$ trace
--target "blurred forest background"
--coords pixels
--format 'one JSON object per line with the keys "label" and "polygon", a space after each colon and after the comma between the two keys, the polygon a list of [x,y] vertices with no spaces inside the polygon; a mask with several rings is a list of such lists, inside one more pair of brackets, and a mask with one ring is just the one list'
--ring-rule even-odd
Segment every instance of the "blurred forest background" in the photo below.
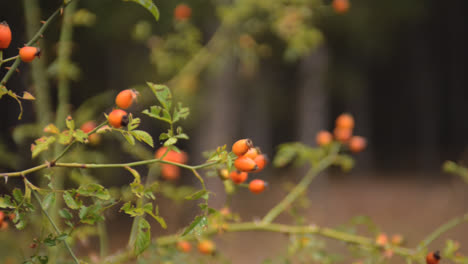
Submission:
{"label": "blurred forest background", "polygon": [[[467,44],[465,11],[468,4],[463,0],[452,1],[448,4],[440,1],[417,0],[413,1],[382,1],[356,0],[347,14],[337,15],[325,9],[315,23],[323,34],[323,41],[305,57],[285,63],[280,52],[258,61],[257,72],[248,76],[240,72],[239,59],[232,55],[234,47],[222,54],[226,59],[216,74],[204,74],[199,82],[184,90],[172,87],[181,94],[185,94],[196,118],[191,120],[188,132],[192,139],[186,148],[193,154],[230,142],[239,137],[250,137],[271,154],[278,143],[297,140],[312,144],[318,129],[329,129],[337,115],[342,112],[351,112],[357,119],[357,133],[369,138],[369,147],[358,167],[390,170],[411,169],[426,169],[437,170],[444,159],[462,159],[467,143],[468,123],[462,120],[468,111],[466,81]],[[81,0],[79,6],[97,15],[90,27],[76,27],[73,39],[73,61],[81,71],[72,84],[71,95],[71,110],[90,98],[107,92],[102,107],[110,105],[114,94],[123,89],[141,84],[145,81],[164,82],[166,77],[159,73],[152,57],[150,40],[138,41],[135,36],[135,26],[147,22],[152,36],[174,31],[173,10],[180,1],[164,1],[158,3],[162,18],[156,23],[148,12],[134,5],[113,0],[93,1]],[[18,151],[12,139],[12,127],[35,120],[31,103],[26,104],[25,117],[20,121],[16,120],[18,107],[14,101],[5,99],[0,106],[4,116],[0,125],[3,143],[12,151]],[[2,20],[6,20],[14,30],[14,42],[6,53],[11,52],[27,42],[22,1],[1,1]],[[206,42],[219,24],[210,1],[192,0],[187,2],[193,10],[191,22],[201,28]],[[9,85],[17,91],[30,90],[29,67],[25,64]],[[49,45],[45,53],[45,61],[56,54],[53,43],[57,39],[59,24],[55,22],[40,43]],[[55,9],[58,1],[40,1],[44,18]],[[284,44],[273,38],[270,43],[277,50]]]}
{"label": "blurred forest background", "polygon": [[[440,171],[443,160],[463,160],[466,156],[468,122],[465,117],[468,112],[467,65],[468,60],[467,1],[407,0],[380,1],[370,0],[354,0],[346,14],[335,14],[327,1],[313,16],[316,33],[307,50],[268,34],[257,36],[236,35],[246,28],[234,28],[236,40],[220,44],[223,48],[215,62],[203,61],[209,65],[199,74],[189,74],[174,80],[170,66],[161,64],[165,59],[158,49],[171,44],[158,37],[174,32],[183,33],[179,43],[183,52],[172,62],[183,64],[200,48],[196,40],[208,43],[221,24],[214,7],[222,1],[191,0],[184,2],[192,8],[191,26],[174,23],[174,8],[182,1],[155,1],[161,12],[161,19],[156,23],[150,13],[134,4],[113,0],[79,0],[78,9],[87,9],[82,13],[86,26],[77,26],[74,31],[72,51],[70,111],[79,124],[89,119],[104,120],[103,112],[109,112],[118,91],[132,87],[140,90],[146,81],[169,84],[179,98],[191,108],[191,118],[183,125],[191,140],[177,146],[189,153],[191,163],[203,162],[202,152],[226,144],[230,146],[235,139],[249,137],[269,155],[274,156],[276,144],[298,140],[315,146],[315,134],[322,129],[331,129],[338,114],[349,111],[356,118],[356,133],[368,139],[368,149],[357,157],[354,176],[376,180],[402,178],[402,185],[378,185],[391,197],[378,196],[379,190],[374,190],[375,185],[363,185],[360,199],[330,220],[326,211],[314,212],[316,221],[337,224],[358,212],[373,214],[372,210],[366,211],[365,201],[374,200],[382,205],[376,220],[389,221],[392,215],[409,213],[406,208],[432,204],[431,209],[409,216],[409,222],[415,222],[445,208],[447,214],[456,214],[466,209],[462,191],[453,188],[432,190],[429,195],[419,188],[421,180],[450,179]],[[25,112],[22,120],[17,120],[19,110],[16,101],[4,97],[0,102],[0,112],[4,113],[0,123],[2,152],[1,171],[31,166],[29,147],[36,135],[15,135],[15,127],[34,122],[40,114],[32,103],[24,102]],[[0,21],[5,19],[13,30],[13,43],[5,53],[15,54],[17,48],[27,42],[23,1],[1,0],[0,5]],[[56,55],[60,25],[57,21],[48,29],[40,43],[45,47],[43,61],[50,64]],[[32,91],[29,65],[21,65],[20,70],[9,82],[8,88],[17,91]],[[340,188],[327,191],[330,197],[318,209],[337,206],[350,187],[359,187],[348,178]],[[126,160],[123,155],[111,156],[118,145],[113,138],[105,138],[96,151],[106,149],[107,157],[89,156],[98,160]],[[143,128],[156,137],[166,128],[143,118]],[[54,11],[60,1],[40,1],[43,20]],[[250,203],[247,198],[238,205],[239,210],[250,210],[245,205],[275,204],[264,199]],[[414,199],[400,209],[392,203],[392,197]],[[134,111],[139,112],[150,103],[144,95]],[[284,177],[288,172],[266,173],[268,180]],[[258,53],[248,53],[252,45],[261,49]],[[412,226],[407,226],[400,231],[415,232]],[[199,28],[201,34],[194,33],[192,24]],[[57,98],[52,95],[50,104],[55,106]],[[111,171],[106,177],[115,184]],[[433,222],[447,218],[439,214]],[[393,210],[385,212],[389,205]],[[55,92],[56,85],[49,87]],[[2,76],[7,70],[1,69]]]}

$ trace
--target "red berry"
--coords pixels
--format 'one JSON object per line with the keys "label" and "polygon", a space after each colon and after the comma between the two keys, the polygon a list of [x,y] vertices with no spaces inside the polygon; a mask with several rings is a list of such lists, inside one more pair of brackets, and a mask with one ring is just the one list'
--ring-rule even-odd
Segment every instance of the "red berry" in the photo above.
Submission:
{"label": "red berry", "polygon": [[41,51],[39,48],[30,46],[26,46],[22,48],[21,48],[19,52],[19,55],[22,61],[27,63],[32,62],[35,58],[39,56]]}
{"label": "red berry", "polygon": [[235,160],[234,165],[239,171],[250,172],[257,170],[258,168],[257,164],[251,158],[243,156],[242,156],[240,157],[239,157]]}
{"label": "red berry", "polygon": [[12,34],[9,26],[5,21],[0,23],[0,50],[8,48],[10,44],[12,39]]}
{"label": "red berry", "polygon": [[428,255],[426,257],[426,263],[429,264],[438,264],[441,258],[440,255],[439,251],[435,251],[437,252],[432,252],[428,253]]}
{"label": "red berry", "polygon": [[131,89],[127,89],[120,92],[116,97],[115,102],[117,106],[123,109],[126,109],[130,107],[135,99],[137,98],[138,94],[137,92]]}
{"label": "red berry", "polygon": [[242,139],[235,142],[232,147],[232,152],[238,156],[241,156],[245,154],[249,151],[249,149],[253,147],[253,144],[251,140],[249,139]]}
{"label": "red berry", "polygon": [[190,18],[191,14],[191,9],[188,5],[184,4],[181,4],[177,5],[174,11],[174,15],[175,19],[180,21],[184,21]]}
{"label": "red berry", "polygon": [[123,111],[125,110],[117,109],[115,109],[109,114],[108,119],[109,123],[112,127],[116,128],[120,128],[123,126],[127,126],[129,121],[128,118],[127,112]]}
{"label": "red berry", "polygon": [[245,172],[232,171],[229,176],[234,183],[238,184],[242,183],[246,181],[248,177],[248,174]]}
{"label": "red berry", "polygon": [[266,186],[266,184],[263,180],[257,179],[253,180],[252,180],[249,185],[249,189],[252,193],[257,194],[261,193],[265,190]]}

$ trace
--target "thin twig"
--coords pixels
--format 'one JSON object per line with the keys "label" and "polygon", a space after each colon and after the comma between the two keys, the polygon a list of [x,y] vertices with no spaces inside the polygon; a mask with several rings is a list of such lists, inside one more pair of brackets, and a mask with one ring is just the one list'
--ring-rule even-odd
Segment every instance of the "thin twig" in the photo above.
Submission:
{"label": "thin twig", "polygon": [[[58,227],[43,206],[43,205],[39,196],[35,190],[32,190],[32,192],[42,211],[46,216],[54,229],[55,229],[56,233],[56,235],[61,235],[62,233]],[[63,242],[65,246],[74,260],[76,264],[79,264],[80,262],[76,256],[75,255],[68,243],[64,240],[63,241]]]}

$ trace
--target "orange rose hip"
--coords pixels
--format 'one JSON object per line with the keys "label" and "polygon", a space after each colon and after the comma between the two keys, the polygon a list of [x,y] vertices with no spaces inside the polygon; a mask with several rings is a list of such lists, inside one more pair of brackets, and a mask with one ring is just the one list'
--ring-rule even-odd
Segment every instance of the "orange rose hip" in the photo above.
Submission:
{"label": "orange rose hip", "polygon": [[232,147],[232,152],[238,156],[241,156],[247,153],[249,149],[253,147],[253,144],[251,140],[249,139],[242,139],[235,142]]}

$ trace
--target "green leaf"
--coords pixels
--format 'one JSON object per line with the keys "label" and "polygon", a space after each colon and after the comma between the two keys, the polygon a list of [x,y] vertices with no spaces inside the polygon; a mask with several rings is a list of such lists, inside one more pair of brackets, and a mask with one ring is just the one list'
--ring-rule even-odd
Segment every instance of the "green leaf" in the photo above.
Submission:
{"label": "green leaf", "polygon": [[43,243],[47,246],[51,247],[56,246],[57,242],[56,244],[56,238],[51,234],[49,234],[48,237],[43,240]]}
{"label": "green leaf", "polygon": [[126,2],[127,2],[131,1],[139,4],[145,8],[150,12],[151,12],[157,22],[159,19],[159,15],[160,17],[159,11],[157,7],[152,1],[153,0],[122,0]]}
{"label": "green leaf", "polygon": [[69,130],[72,131],[75,129],[75,125],[74,120],[70,117],[72,116],[70,116],[66,118],[66,125]]}
{"label": "green leaf", "polygon": [[185,197],[186,200],[196,200],[202,198],[202,196],[206,194],[208,192],[205,190],[200,190],[190,195]]}
{"label": "green leaf", "polygon": [[131,131],[131,133],[138,141],[142,141],[149,145],[149,146],[154,147],[154,144],[153,139],[151,136],[151,135],[144,131],[140,130],[135,130]]}
{"label": "green leaf", "polygon": [[56,138],[52,136],[50,137],[42,137],[36,140],[35,139],[35,143],[31,145],[32,157],[33,158],[34,158],[42,152],[46,150],[48,150],[49,146],[50,145],[55,142]]}
{"label": "green leaf", "polygon": [[70,193],[71,192],[65,191],[63,194],[63,198],[67,206],[71,209],[75,210],[80,208],[80,204],[75,201],[75,200]]}
{"label": "green leaf", "polygon": [[79,216],[82,223],[93,225],[97,222],[105,220],[101,213],[102,206],[98,204],[95,204],[88,207],[86,206],[82,206],[79,213]]}
{"label": "green leaf", "polygon": [[81,185],[77,191],[78,194],[85,196],[91,197],[95,197],[102,200],[108,200],[111,198],[109,193],[107,189],[106,189],[102,186],[98,184],[92,183],[88,183],[90,184]]}
{"label": "green leaf", "polygon": [[129,133],[125,131],[120,132],[122,133],[122,134],[129,143],[129,144],[134,145],[135,145],[135,140],[133,136]]}
{"label": "green leaf", "polygon": [[84,132],[83,131],[78,129],[79,130],[74,131],[73,136],[78,142],[83,143],[88,139],[88,134]]}
{"label": "green leaf", "polygon": [[50,206],[51,205],[55,203],[56,199],[55,194],[54,192],[51,192],[45,196],[42,202],[44,209],[48,209]]}
{"label": "green leaf", "polygon": [[68,210],[69,209],[64,208],[60,210],[59,213],[60,216],[65,219],[70,220],[74,217],[73,216]]}
{"label": "green leaf", "polygon": [[141,122],[140,118],[133,118],[133,116],[131,113],[129,116],[129,122],[127,126],[127,128],[130,132],[131,131],[135,129],[139,127],[137,126],[139,126]]}
{"label": "green leaf", "polygon": [[184,231],[182,235],[183,236],[187,235],[188,234],[194,233],[200,236],[202,229],[206,227],[208,222],[206,217],[204,216],[196,216],[194,220]]}
{"label": "green leaf", "polygon": [[0,197],[0,208],[15,208],[15,206],[11,199],[12,198],[8,195],[4,195],[6,196]]}
{"label": "green leaf", "polygon": [[188,107],[184,107],[183,108],[182,103],[179,102],[176,108],[177,109],[174,109],[173,121],[174,123],[180,120],[181,119],[186,119],[190,113],[190,109]]}
{"label": "green leaf", "polygon": [[173,144],[177,143],[178,139],[174,137],[172,137],[170,138],[164,142],[164,146],[168,147],[167,146],[175,145]]}
{"label": "green leaf", "polygon": [[148,82],[147,83],[149,87],[150,87],[157,98],[165,110],[170,111],[172,104],[172,95],[169,88],[167,86],[163,85],[155,84]]}
{"label": "green leaf", "polygon": [[145,251],[149,246],[151,242],[150,224],[144,219],[140,218],[138,223],[138,227],[137,232],[134,248],[134,254],[138,256],[139,255]]}
{"label": "green leaf", "polygon": [[24,198],[21,190],[17,188],[15,188],[12,192],[12,194],[14,198],[18,203],[22,202]]}

